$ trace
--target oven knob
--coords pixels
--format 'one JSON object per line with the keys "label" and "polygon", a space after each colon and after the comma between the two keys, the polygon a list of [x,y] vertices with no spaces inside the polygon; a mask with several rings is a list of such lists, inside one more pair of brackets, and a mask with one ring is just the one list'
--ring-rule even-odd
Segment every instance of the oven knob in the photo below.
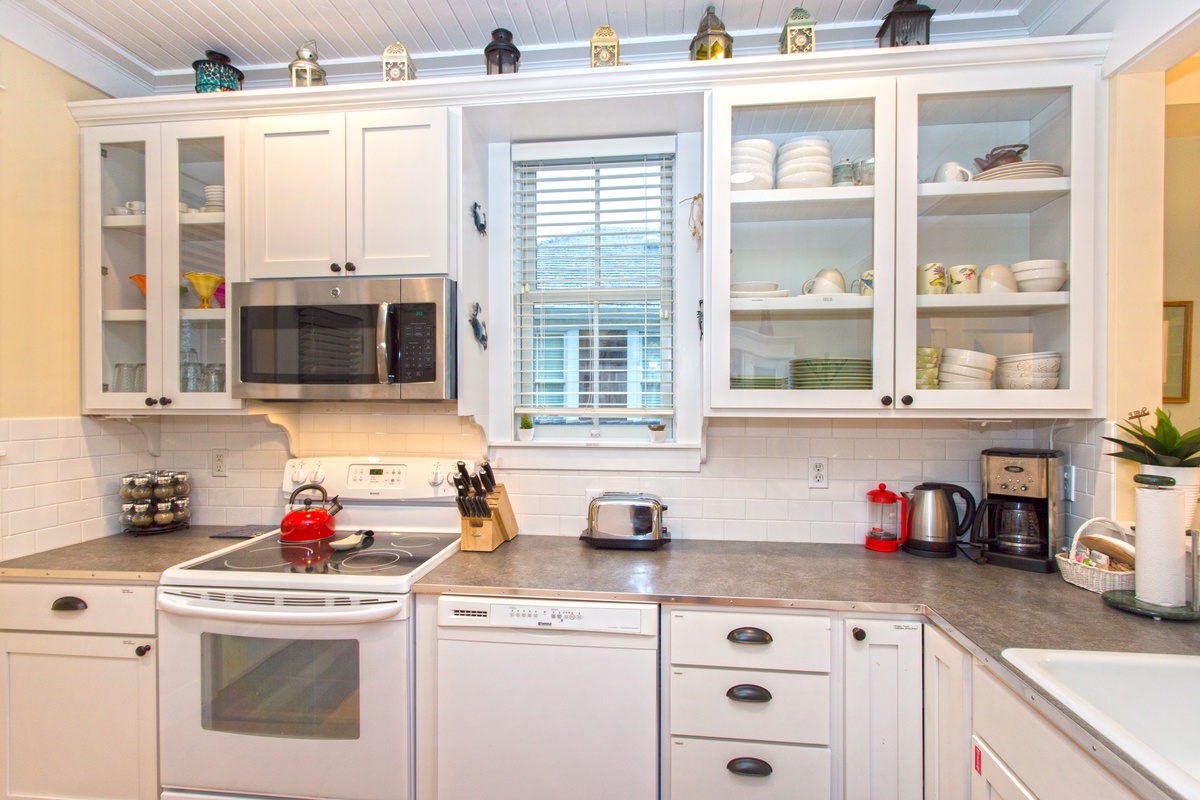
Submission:
{"label": "oven knob", "polygon": [[444,482],[445,477],[440,470],[440,465],[436,465],[434,471],[429,476],[428,480],[430,485],[434,487],[440,486]]}
{"label": "oven knob", "polygon": [[322,468],[319,465],[312,473],[309,480],[313,483],[320,484],[325,480],[325,474]]}
{"label": "oven knob", "polygon": [[302,464],[296,466],[292,473],[291,478],[292,482],[298,484],[307,482],[307,473]]}

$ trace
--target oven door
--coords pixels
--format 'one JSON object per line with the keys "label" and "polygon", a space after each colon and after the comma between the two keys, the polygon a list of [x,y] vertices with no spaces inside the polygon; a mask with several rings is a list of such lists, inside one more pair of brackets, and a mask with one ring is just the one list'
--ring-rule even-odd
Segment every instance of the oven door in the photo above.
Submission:
{"label": "oven door", "polygon": [[411,639],[408,596],[159,587],[160,777],[164,787],[184,790],[300,798],[352,800],[405,800],[411,797]]}

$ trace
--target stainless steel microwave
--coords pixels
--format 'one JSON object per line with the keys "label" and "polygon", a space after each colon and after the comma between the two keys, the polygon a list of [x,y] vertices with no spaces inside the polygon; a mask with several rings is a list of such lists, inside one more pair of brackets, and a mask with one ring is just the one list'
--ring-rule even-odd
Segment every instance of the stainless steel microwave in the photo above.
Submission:
{"label": "stainless steel microwave", "polygon": [[234,368],[231,388],[234,398],[279,400],[442,400],[456,397],[455,282],[445,277],[337,278],[239,282],[229,287]]}

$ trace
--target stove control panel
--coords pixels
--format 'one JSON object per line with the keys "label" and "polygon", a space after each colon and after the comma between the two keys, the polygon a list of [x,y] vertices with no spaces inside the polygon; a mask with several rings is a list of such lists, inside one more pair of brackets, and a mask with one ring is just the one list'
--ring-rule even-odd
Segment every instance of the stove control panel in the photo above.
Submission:
{"label": "stove control panel", "polygon": [[[285,466],[281,489],[288,496],[296,487],[305,483],[320,483],[331,497],[338,495],[342,500],[389,501],[451,500],[455,495],[454,485],[444,478],[455,469],[458,458],[400,457],[355,457],[334,456],[290,459]],[[474,462],[466,461],[469,470],[474,470]]]}

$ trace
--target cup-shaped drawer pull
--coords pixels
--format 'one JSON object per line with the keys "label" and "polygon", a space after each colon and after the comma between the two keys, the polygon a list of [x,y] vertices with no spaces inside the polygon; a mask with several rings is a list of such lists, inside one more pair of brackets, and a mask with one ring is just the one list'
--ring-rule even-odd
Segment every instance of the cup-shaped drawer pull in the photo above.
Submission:
{"label": "cup-shaped drawer pull", "polygon": [[55,600],[51,606],[51,611],[79,611],[84,610],[88,607],[86,602],[82,599],[74,596],[63,596]]}
{"label": "cup-shaped drawer pull", "polygon": [[739,684],[728,689],[726,696],[730,699],[738,702],[755,703],[764,703],[772,700],[772,695],[769,690],[764,687],[752,684]]}
{"label": "cup-shaped drawer pull", "polygon": [[773,640],[772,636],[765,630],[755,627],[746,626],[734,629],[728,633],[727,637],[728,641],[739,644],[750,644],[754,645],[767,644],[771,643]]}
{"label": "cup-shaped drawer pull", "polygon": [[766,761],[758,758],[750,757],[735,758],[728,762],[726,769],[734,774],[755,777],[766,777],[772,774],[773,770],[770,764]]}

